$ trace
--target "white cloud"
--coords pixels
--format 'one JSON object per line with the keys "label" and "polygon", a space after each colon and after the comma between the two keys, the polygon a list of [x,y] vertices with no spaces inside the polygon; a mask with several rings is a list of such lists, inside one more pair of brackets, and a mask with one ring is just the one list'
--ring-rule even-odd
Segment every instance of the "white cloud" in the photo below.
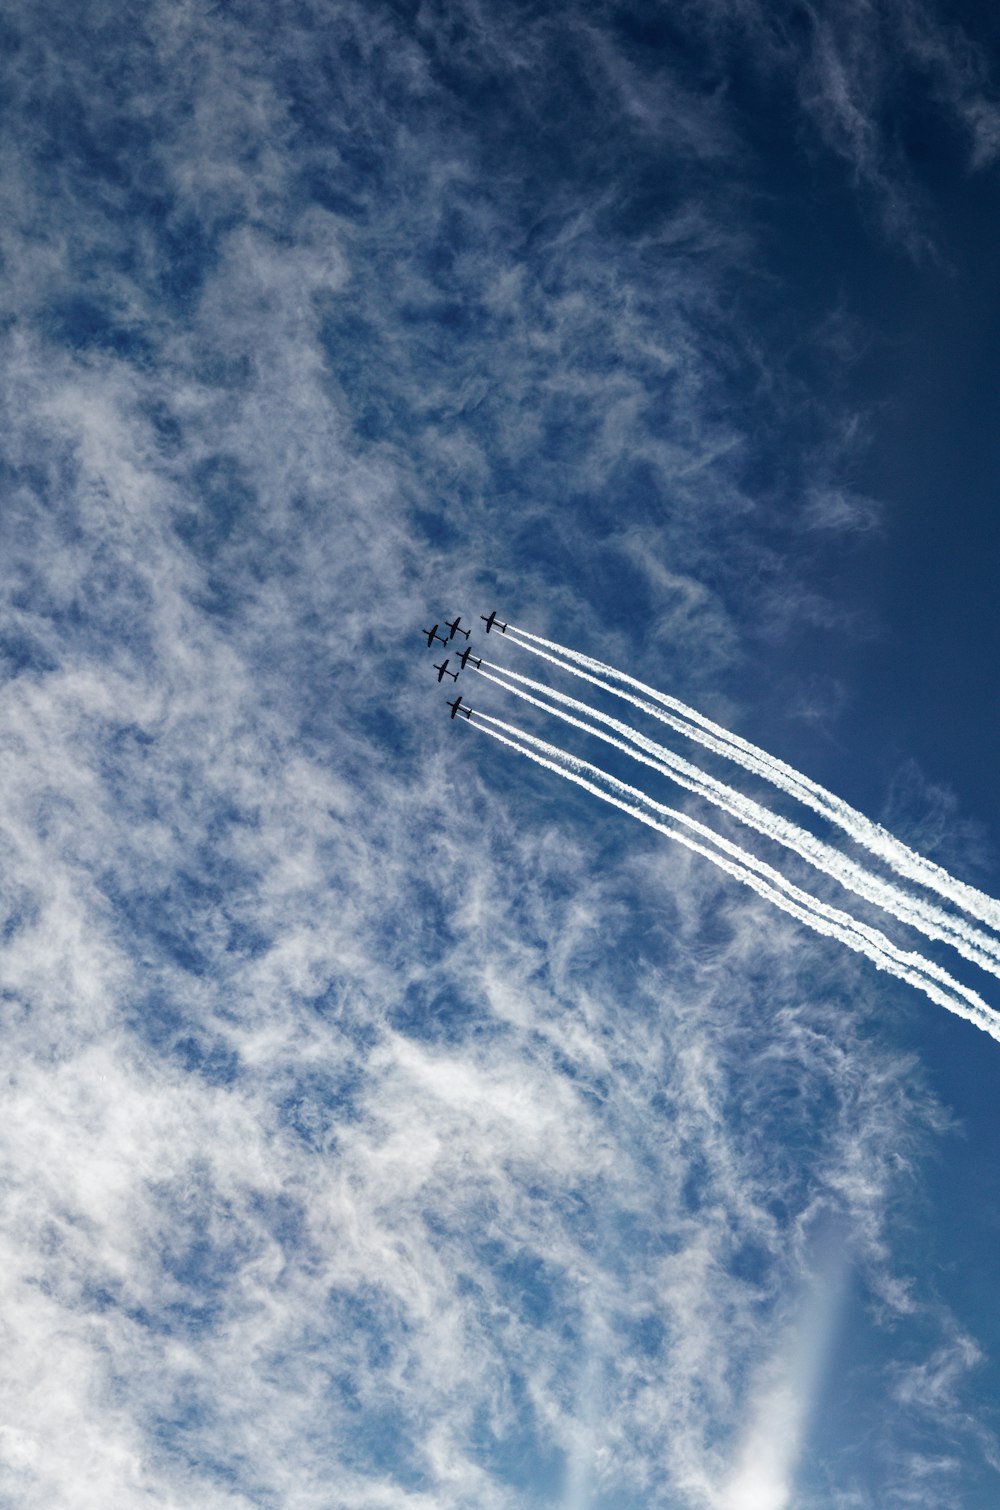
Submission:
{"label": "white cloud", "polygon": [[[626,252],[601,222],[622,208],[613,188],[583,209],[571,182],[514,216],[510,185],[486,172],[473,127],[443,91],[426,35],[343,4],[273,31],[252,7],[231,18],[163,5],[135,23],[152,46],[110,35],[99,55],[40,25],[12,83],[45,96],[7,152],[4,452],[11,471],[2,514],[3,632],[30,646],[0,687],[6,940],[0,965],[5,1063],[1,1492],[24,1507],[324,1505],[445,1510],[635,1494],[648,1504],[712,1505],[747,1417],[747,1378],[780,1391],[785,1289],[803,1280],[796,1228],[824,1201],[839,1212],[888,1307],[919,1306],[892,1263],[886,1216],[932,1112],[901,1086],[913,1066],[861,1037],[870,979],[677,858],[471,753],[407,656],[429,603],[472,611],[487,590],[548,622],[599,623],[614,562],[649,622],[650,653],[675,653],[704,682],[734,654],[737,594],[708,580],[719,522],[739,521],[725,565],[733,577],[767,570],[735,468],[745,436],[719,405],[717,281],[746,238],[694,194]],[[680,132],[684,153],[722,162],[732,137],[720,98],[694,100],[644,79],[597,24],[575,40],[593,88],[646,136]],[[552,21],[522,31],[471,7],[450,61],[475,73],[500,65],[529,113],[544,96]],[[44,166],[61,120],[111,154],[88,167]],[[76,343],[48,319],[58,300],[100,303],[99,334]],[[614,657],[630,628],[604,622],[601,642]],[[547,562],[523,543],[551,530]],[[115,169],[110,120],[125,118]]]}

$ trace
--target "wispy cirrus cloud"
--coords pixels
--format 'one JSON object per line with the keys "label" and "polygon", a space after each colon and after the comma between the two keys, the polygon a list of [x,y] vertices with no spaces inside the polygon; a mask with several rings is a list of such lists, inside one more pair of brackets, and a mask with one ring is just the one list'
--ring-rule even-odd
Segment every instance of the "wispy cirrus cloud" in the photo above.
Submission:
{"label": "wispy cirrus cloud", "polygon": [[[2,1492],[20,1504],[421,1507],[626,1502],[714,1505],[752,1426],[758,1386],[790,1325],[782,1297],[810,1285],[801,1229],[827,1209],[845,1226],[869,1292],[901,1317],[923,1304],[892,1252],[901,1170],[941,1128],[913,1064],[870,1040],[868,980],[676,856],[671,858],[446,738],[406,649],[425,611],[507,595],[545,631],[559,615],[621,659],[643,622],[657,663],[703,688],[739,654],[746,624],[766,633],[786,581],[785,635],[808,618],[809,589],[755,531],[762,505],[745,472],[753,445],[731,383],[754,368],[725,281],[755,243],[725,210],[746,156],[725,97],[644,64],[610,12],[532,17],[247,6],[208,16],[161,5],[124,21],[100,8],[11,12],[4,217],[3,725],[5,1168]],[[858,516],[828,506],[823,528],[850,537]]]}
{"label": "wispy cirrus cloud", "polygon": [[930,197],[920,171],[931,133],[925,119],[930,111],[961,136],[960,152],[968,172],[980,171],[994,162],[997,145],[998,99],[988,46],[957,19],[920,0],[894,0],[889,6],[854,0],[848,5],[797,3],[781,6],[734,5],[724,0],[688,13],[689,25],[708,42],[711,69],[730,67],[738,47],[744,62],[771,86],[792,97],[803,130],[812,130],[825,148],[839,155],[868,196],[884,231],[918,258],[939,256]]}

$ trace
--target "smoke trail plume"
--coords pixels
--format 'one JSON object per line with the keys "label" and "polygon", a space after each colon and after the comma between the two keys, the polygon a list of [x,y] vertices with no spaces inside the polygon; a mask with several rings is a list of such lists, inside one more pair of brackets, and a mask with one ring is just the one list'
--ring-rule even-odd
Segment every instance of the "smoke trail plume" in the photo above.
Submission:
{"label": "smoke trail plume", "polygon": [[[767,837],[783,845],[857,895],[880,906],[902,923],[914,926],[926,936],[947,943],[972,962],[1000,978],[1000,941],[871,872],[806,830],[766,808],[623,723],[562,692],[486,660],[482,666],[501,672],[507,683],[481,668],[478,673],[537,707],[628,753],[631,757],[669,777],[679,785],[707,799]],[[627,744],[563,710],[569,708],[622,735]],[[556,700],[562,707],[553,706],[523,691],[525,686]],[[643,708],[642,700],[629,696],[629,701]]]}
{"label": "smoke trail plume", "polygon": [[[899,950],[884,934],[802,891],[771,867],[680,812],[668,808],[606,772],[507,723],[477,710],[473,726],[670,838],[696,852],[776,906],[821,934],[838,939],[856,952],[864,954],[878,967],[914,986],[939,1005],[970,1022],[1000,1042],[1000,1020],[980,997],[922,956]],[[665,816],[698,834],[697,838],[661,821]]]}
{"label": "smoke trail plume", "polygon": [[507,639],[529,651],[540,645],[560,658],[556,663],[579,675],[583,667],[620,685],[607,685],[607,691],[630,700],[621,687],[631,687],[686,721],[683,725],[659,711],[655,716],[710,748],[734,760],[813,809],[906,878],[932,890],[996,930],[1000,932],[1000,901],[951,876],[945,869],[913,851],[888,832],[816,782],[679,701],[606,664],[510,624]]}

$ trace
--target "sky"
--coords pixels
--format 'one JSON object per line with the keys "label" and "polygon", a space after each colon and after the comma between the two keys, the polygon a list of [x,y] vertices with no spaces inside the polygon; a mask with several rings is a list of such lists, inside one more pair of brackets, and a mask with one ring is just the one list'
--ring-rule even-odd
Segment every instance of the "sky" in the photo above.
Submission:
{"label": "sky", "polygon": [[[1000,897],[998,513],[1000,20],[987,4],[852,0],[146,0],[8,0],[0,40],[0,902],[4,1114],[0,1127],[0,1507],[49,1510],[988,1510],[1000,1494],[1000,1314],[997,1309],[1000,1042],[695,852],[449,714],[420,630],[461,614],[473,653],[587,702],[884,878],[890,872],[786,792],[481,625],[487,614],[621,670],[801,771],[968,886]],[[928,961],[1000,1012],[1000,981],[709,800],[486,681],[468,666],[456,687],[467,703],[608,772]]]}

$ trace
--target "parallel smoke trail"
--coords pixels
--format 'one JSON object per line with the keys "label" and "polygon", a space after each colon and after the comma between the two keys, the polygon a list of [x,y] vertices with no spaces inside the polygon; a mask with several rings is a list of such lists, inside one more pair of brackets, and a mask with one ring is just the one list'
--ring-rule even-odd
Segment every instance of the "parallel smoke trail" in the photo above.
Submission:
{"label": "parallel smoke trail", "polygon": [[935,963],[918,954],[901,951],[880,931],[804,891],[764,861],[684,813],[664,806],[644,792],[621,781],[607,772],[528,733],[491,716],[479,712],[479,717],[517,734],[523,741],[562,761],[576,771],[588,771],[633,801],[637,799],[661,814],[669,817],[694,831],[734,859],[738,865],[758,875],[803,906],[869,941],[879,952],[943,983],[960,997],[964,997],[976,1010],[984,1012],[1000,1028],[1000,1017],[977,993],[958,982]]}
{"label": "parallel smoke trail", "polygon": [[[913,851],[886,830],[814,781],[683,703],[606,664],[510,624],[510,629],[523,638],[512,642],[532,651],[538,644],[564,658],[555,663],[579,676],[581,666],[635,689],[689,721],[685,727],[659,712],[655,716],[706,746],[738,762],[813,809],[846,832],[856,842],[878,856],[901,875],[932,890],[1000,932],[1000,902],[968,884],[953,877],[944,868]],[[617,696],[628,697],[617,685],[607,688]]]}
{"label": "parallel smoke trail", "polygon": [[[543,710],[612,745],[698,795],[703,796],[759,832],[786,847],[854,893],[882,907],[902,923],[914,926],[928,937],[947,943],[972,962],[1000,978],[1000,942],[870,872],[798,825],[770,811],[629,726],[549,686],[484,660],[483,664],[515,682],[531,688],[623,735],[627,744],[508,683],[480,668],[478,673]],[[641,700],[628,698],[643,708]],[[633,745],[647,752],[646,758]]]}
{"label": "parallel smoke trail", "polygon": [[[880,932],[815,899],[768,866],[689,819],[686,815],[665,807],[603,771],[508,724],[477,711],[473,725],[485,733],[697,853],[793,917],[825,936],[836,938],[856,952],[864,954],[880,969],[893,974],[920,990],[939,1005],[970,1022],[1000,1042],[1000,1023],[982,999],[923,957],[901,951]],[[650,816],[634,799],[659,813],[709,836],[717,850]],[[617,797],[582,774],[587,772],[632,800]]]}

